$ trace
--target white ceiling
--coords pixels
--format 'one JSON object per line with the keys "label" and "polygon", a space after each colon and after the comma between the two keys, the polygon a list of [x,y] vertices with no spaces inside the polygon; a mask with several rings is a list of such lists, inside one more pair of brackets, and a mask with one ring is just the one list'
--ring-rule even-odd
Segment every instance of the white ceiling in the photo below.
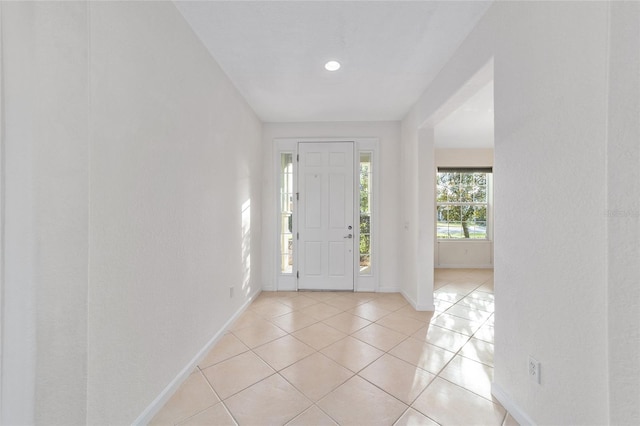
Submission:
{"label": "white ceiling", "polygon": [[436,148],[494,148],[494,118],[493,101],[494,85],[491,81],[461,106],[437,124],[434,129],[435,143]]}
{"label": "white ceiling", "polygon": [[[464,2],[455,1],[175,1],[177,7],[220,65],[261,119],[266,122],[338,121],[378,121],[402,119],[490,5],[490,0]],[[333,73],[324,70],[323,64],[332,58],[342,62],[342,69]]]}

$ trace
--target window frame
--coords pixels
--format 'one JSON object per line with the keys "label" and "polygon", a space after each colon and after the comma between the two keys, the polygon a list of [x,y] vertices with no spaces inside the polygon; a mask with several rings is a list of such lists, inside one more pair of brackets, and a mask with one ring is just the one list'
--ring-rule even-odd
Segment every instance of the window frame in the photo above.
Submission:
{"label": "window frame", "polygon": [[[279,260],[278,273],[282,275],[292,275],[295,267],[295,262],[294,258],[296,251],[294,246],[295,242],[295,231],[293,228],[293,224],[295,205],[294,197],[296,192],[295,181],[296,153],[289,151],[281,151],[278,156],[280,166],[278,180],[278,190],[279,194],[278,201],[278,222],[279,220],[278,244]],[[291,174],[291,185],[286,194],[290,194],[291,198],[291,209],[286,211],[282,209],[283,205],[282,179],[285,174],[282,166],[283,156],[291,155],[291,172],[286,174]],[[285,235],[290,235],[291,241],[291,258],[292,263],[290,272],[283,271],[282,267],[285,254],[282,246],[284,241]],[[290,213],[289,219],[292,229],[288,232],[284,232],[284,228],[283,214]]]}
{"label": "window frame", "polygon": [[[378,225],[379,209],[379,191],[380,187],[379,142],[378,138],[364,138],[360,139],[356,139],[356,162],[354,171],[357,176],[354,180],[356,198],[355,209],[355,213],[356,235],[357,250],[354,250],[354,267],[357,268],[355,275],[354,291],[362,291],[375,292],[379,291],[379,266],[380,262],[379,251],[380,230]],[[370,177],[369,204],[370,220],[369,226],[370,230],[370,265],[368,274],[360,274],[360,254],[359,250],[360,234],[360,158],[363,153],[371,154],[371,158],[370,162],[371,166]]]}
{"label": "window frame", "polygon": [[[435,186],[435,210],[434,214],[435,220],[434,222],[436,241],[441,242],[484,242],[493,240],[493,205],[492,201],[493,195],[493,167],[436,167]],[[438,237],[438,208],[442,206],[481,206],[486,208],[486,229],[485,238],[444,238]],[[441,202],[437,201],[438,197],[438,177],[439,173],[454,173],[452,172],[463,173],[486,173],[486,202]]]}
{"label": "window frame", "polygon": [[[280,238],[282,234],[281,205],[281,160],[283,154],[291,154],[293,162],[293,175],[292,190],[294,194],[298,191],[297,184],[297,139],[282,139],[274,141],[274,156],[273,161],[275,185],[274,185],[275,217],[275,249],[273,254],[274,276],[274,286],[273,290],[280,291],[297,291],[297,281],[295,273],[297,269],[297,258],[298,250],[296,238],[293,238],[292,250],[293,252],[293,263],[291,273],[281,272],[282,251]],[[297,231],[297,221],[295,216],[297,213],[297,206],[294,200],[292,212],[292,235],[296,235]]]}
{"label": "window frame", "polygon": [[[370,150],[357,150],[357,183],[358,201],[357,205],[358,213],[357,241],[358,253],[356,266],[358,276],[368,276],[373,275],[373,268],[375,265],[373,256],[374,252],[374,236],[377,237],[373,231],[373,223],[376,219],[373,213],[374,192],[378,183],[374,179],[375,170],[374,169],[374,152]],[[361,167],[363,155],[369,155],[369,160],[370,168],[368,172],[368,203],[369,231],[369,252],[364,254],[360,251],[360,247],[362,235],[361,228],[362,209],[361,202],[362,201],[360,184],[361,180]],[[369,265],[364,273],[360,265],[360,258],[364,255],[369,255]]]}

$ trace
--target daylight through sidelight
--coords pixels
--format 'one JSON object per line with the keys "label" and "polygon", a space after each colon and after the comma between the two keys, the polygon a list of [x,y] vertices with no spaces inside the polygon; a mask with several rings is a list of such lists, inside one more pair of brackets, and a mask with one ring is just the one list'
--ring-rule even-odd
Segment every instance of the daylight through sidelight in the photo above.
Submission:
{"label": "daylight through sidelight", "polygon": [[280,273],[289,274],[293,273],[293,207],[294,203],[293,199],[294,195],[293,190],[293,153],[281,153],[280,182]]}
{"label": "daylight through sidelight", "polygon": [[372,152],[361,152],[359,159],[359,192],[360,216],[359,214],[360,221],[359,225],[360,229],[359,252],[359,270],[361,275],[371,275],[371,205],[372,183]]}

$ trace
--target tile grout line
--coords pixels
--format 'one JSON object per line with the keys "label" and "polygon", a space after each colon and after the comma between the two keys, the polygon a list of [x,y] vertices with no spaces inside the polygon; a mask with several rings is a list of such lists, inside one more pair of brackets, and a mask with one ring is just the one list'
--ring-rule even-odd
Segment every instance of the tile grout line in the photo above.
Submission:
{"label": "tile grout line", "polygon": [[[440,375],[453,360],[456,356],[460,356],[466,359],[485,365],[484,363],[465,357],[460,352],[469,342],[477,332],[477,329],[458,350],[455,354],[440,370],[436,376],[429,384],[421,394],[431,385],[436,378],[439,378],[448,382],[464,390],[472,393],[494,404],[498,405],[493,401],[475,392],[449,380],[446,378]],[[463,297],[463,299],[478,289],[482,284],[473,290]],[[490,316],[482,323],[481,327],[485,325],[489,320]],[[450,308],[456,305],[459,301],[450,307]],[[489,367],[493,370],[493,366],[489,366]]]}
{"label": "tile grout line", "polygon": [[215,390],[212,386],[207,378],[203,373],[199,365],[195,365],[197,370],[218,400],[217,402],[194,413],[186,417],[172,423],[174,426],[178,426],[197,416],[202,413],[215,406],[222,403],[226,411],[231,415],[230,411],[224,406],[223,401]]}
{"label": "tile grout line", "polygon": [[[361,340],[354,336],[353,334],[371,325],[393,313],[401,309],[407,305],[403,305],[397,309],[389,312],[389,313],[384,315],[376,320],[377,321],[372,322],[366,326],[354,331],[351,333],[346,335],[340,339],[335,342],[320,349],[312,348],[316,351],[309,355],[298,360],[292,364],[275,372],[281,377],[295,389],[312,402],[312,404],[318,407],[321,411],[329,416],[333,420],[337,422],[336,420],[318,406],[317,403],[318,402],[334,391],[348,381],[352,379],[356,376],[363,380],[364,380],[379,389],[386,394],[402,403],[408,407],[401,413],[401,414],[398,418],[394,420],[394,424],[412,405],[407,404],[385,390],[358,374],[381,358],[386,354],[392,355],[388,353],[390,351],[411,337],[411,335],[405,335],[405,338],[390,348],[386,351],[382,351],[384,353],[363,367],[357,372],[354,373],[353,371],[340,364],[328,357],[327,358],[329,359],[337,365],[349,371],[352,375],[347,379],[339,384],[324,395],[316,402],[310,400],[308,396],[304,394],[301,389],[299,389],[292,383],[283,376],[280,372],[285,369],[296,363],[301,361],[317,353],[326,357],[322,352],[321,351],[338,342],[347,338],[347,337],[351,337],[369,346],[371,346],[379,350],[381,349],[373,346],[368,343]],[[353,308],[349,308],[340,312],[333,316],[326,318],[322,320],[316,320],[315,323],[302,328],[300,330],[307,328],[319,323],[321,323],[330,327],[332,327],[328,324],[325,324],[324,321],[346,312],[347,312]],[[377,324],[382,327],[388,330],[398,333],[397,331],[384,326],[385,325]],[[297,415],[294,419],[301,415],[309,409],[308,407]],[[292,333],[288,333],[291,337],[296,338]],[[399,360],[405,363],[407,362],[403,360]],[[364,318],[366,321],[371,321],[365,318]],[[341,330],[335,330],[342,332]],[[351,314],[357,316],[359,315]],[[297,330],[293,332],[300,331]],[[258,357],[260,355],[256,354]],[[289,422],[293,420],[292,418]],[[253,351],[253,347],[251,350]],[[406,363],[410,365],[412,364]],[[256,384],[254,383],[252,386]],[[427,372],[430,374],[432,373]],[[369,302],[364,302],[367,303]],[[356,305],[359,306],[361,305]],[[282,314],[285,315],[287,314]],[[364,317],[359,317],[362,318]],[[264,343],[267,344],[269,343]],[[420,367],[415,367],[418,368]],[[435,380],[435,375],[434,378]]]}
{"label": "tile grout line", "polygon": [[[286,422],[285,425],[288,424],[294,420],[299,417],[307,411],[312,407],[315,406],[322,412],[334,421],[336,420],[318,406],[316,401],[314,401],[310,398],[300,389],[290,382],[286,377],[281,374],[281,371],[290,367],[295,364],[316,354],[320,354],[321,355],[326,356],[317,349],[296,338],[293,333],[316,324],[322,322],[322,320],[316,320],[316,322],[306,327],[304,327],[291,333],[287,332],[287,336],[290,336],[300,342],[312,348],[314,352],[297,360],[291,364],[284,367],[278,370],[275,370],[277,375],[278,375],[285,381],[290,385],[312,404],[307,407],[301,412],[299,413],[291,419]],[[345,383],[346,381],[341,383],[321,398],[323,398],[327,395],[332,392],[344,383]],[[348,336],[348,335],[343,338],[339,339],[338,341],[342,340]],[[350,380],[353,376],[346,380]],[[265,362],[266,364],[266,360],[262,360]],[[328,345],[325,347],[332,346]],[[260,357],[257,353],[255,354]],[[331,358],[326,357],[329,359]],[[334,362],[336,361],[331,360]],[[269,366],[272,368],[274,367]],[[281,336],[284,337],[286,336]],[[249,349],[252,350],[254,349]]]}
{"label": "tile grout line", "polygon": [[[256,382],[252,384],[243,390],[255,385],[265,380],[274,375],[277,375],[281,378],[291,386],[298,392],[308,401],[312,404],[307,407],[301,412],[296,415],[291,419],[286,422],[285,425],[289,423],[309,410],[312,406],[316,406],[319,409],[330,418],[335,421],[331,416],[326,413],[318,406],[316,402],[309,398],[302,390],[297,387],[286,378],[281,372],[282,371],[301,361],[310,357],[316,354],[325,355],[320,352],[321,350],[315,348],[309,345],[297,338],[292,334],[294,333],[322,322],[324,320],[319,320],[315,318],[312,318],[316,321],[314,323],[291,332],[281,329],[288,334],[282,336],[258,346],[248,349],[252,352],[262,361],[275,371],[275,373]],[[273,342],[274,341],[287,336],[289,336],[306,345],[312,348],[315,351],[313,352],[278,370],[277,370],[272,366],[258,354],[253,350],[255,349]],[[332,392],[344,383],[344,381],[337,386],[321,398],[323,398],[327,395]],[[342,338],[337,341],[339,341],[349,336],[348,334]],[[263,318],[268,321],[271,322],[268,318]],[[326,345],[328,346],[321,348],[323,349],[331,345]],[[352,375],[348,380],[349,380],[354,376]],[[288,314],[284,314],[280,316],[287,315]],[[291,312],[296,312],[295,310]],[[329,325],[325,324],[326,325],[330,327]],[[276,327],[278,326],[274,324]]]}
{"label": "tile grout line", "polygon": [[[227,412],[238,425],[238,421],[225,404],[225,401],[250,387],[270,378],[276,374],[304,396],[311,404],[285,423],[289,423],[306,412],[314,406],[321,412],[337,423],[335,419],[319,406],[317,403],[356,376],[365,381],[406,406],[398,418],[394,420],[394,423],[404,416],[410,409],[413,409],[431,420],[434,420],[426,414],[416,409],[413,405],[418,398],[428,389],[437,378],[444,380],[463,390],[478,396],[495,404],[494,402],[462,386],[452,382],[441,376],[441,374],[451,363],[458,356],[485,365],[493,369],[493,367],[475,359],[465,357],[461,352],[464,347],[473,339],[489,344],[494,344],[475,337],[479,330],[487,325],[494,315],[494,313],[490,312],[460,303],[476,291],[484,292],[480,288],[492,279],[489,277],[480,284],[468,292],[461,298],[457,300],[444,310],[440,312],[434,311],[433,316],[426,322],[399,311],[406,307],[406,303],[394,309],[388,309],[377,306],[380,309],[389,311],[374,321],[349,311],[358,307],[384,297],[381,295],[376,298],[370,299],[366,301],[360,301],[354,306],[344,308],[345,304],[341,306],[332,305],[324,300],[314,299],[315,303],[298,308],[284,303],[280,300],[273,301],[292,310],[291,311],[275,315],[270,315],[267,307],[265,315],[255,310],[250,311],[262,320],[274,326],[285,334],[253,347],[249,346],[238,336],[231,330],[228,331],[244,345],[247,347],[247,350],[219,361],[213,364],[207,368],[233,358],[234,357],[249,351],[272,370],[273,373],[242,389],[229,396],[223,400],[215,390],[212,385],[204,374],[202,368],[198,365],[198,370]],[[461,307],[472,312],[479,311],[490,314],[485,319],[480,322],[480,325],[470,336],[463,334],[466,338],[464,342],[447,362],[438,370],[437,375],[406,361],[390,353],[393,350],[403,343],[412,338],[418,340],[422,340],[414,336],[415,332],[408,334],[400,332],[378,322],[393,314],[397,314],[403,317],[422,323],[427,327],[437,326],[449,332],[461,334],[455,330],[451,330],[433,323],[433,320],[439,317],[455,306]],[[433,377],[421,392],[408,404],[393,395],[360,375],[366,369],[379,360],[387,354],[397,360],[428,373]],[[319,354],[330,360],[337,365],[349,371],[350,376],[321,397],[317,402],[313,401],[281,374],[282,371],[315,354]],[[337,343],[342,341],[350,337],[361,343],[379,350],[379,348],[353,335],[374,324],[375,324],[385,329],[403,336],[402,340],[394,344],[386,350],[382,350],[382,354],[365,365],[355,372],[323,353],[322,351]],[[288,336],[293,337],[296,341],[312,348],[313,352],[284,367],[277,369],[272,366],[254,350]],[[308,307],[318,305],[323,303],[340,311],[326,318],[320,319],[310,316],[314,322],[310,324],[290,332],[277,325],[273,320],[296,312],[306,315],[302,310]],[[317,324],[321,324],[343,334],[339,339],[319,349],[309,345],[293,334]],[[346,332],[324,321],[346,313],[370,322],[369,324],[352,331]],[[217,403],[195,414],[180,421],[183,422],[216,405]],[[448,349],[425,341],[422,343],[432,345],[439,349],[452,352]],[[454,314],[448,313],[450,315],[469,321],[475,321]],[[502,420],[502,424],[506,419],[508,414],[505,409],[505,414]],[[249,325],[241,329],[252,327],[255,325]],[[446,285],[450,284],[456,280],[445,283]],[[265,305],[269,304],[265,301]]]}

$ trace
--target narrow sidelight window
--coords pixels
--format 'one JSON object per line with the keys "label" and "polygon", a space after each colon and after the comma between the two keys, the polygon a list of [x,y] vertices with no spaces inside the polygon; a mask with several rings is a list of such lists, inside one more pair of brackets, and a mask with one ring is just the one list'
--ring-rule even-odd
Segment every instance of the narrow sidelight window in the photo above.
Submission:
{"label": "narrow sidelight window", "polygon": [[372,190],[372,152],[360,152],[359,161],[359,233],[360,237],[359,242],[359,270],[360,275],[371,275],[372,250],[371,229],[371,210],[372,204],[371,200]]}
{"label": "narrow sidelight window", "polygon": [[293,271],[293,208],[294,204],[293,181],[293,153],[281,153],[280,182],[280,273],[285,274],[291,274]]}

